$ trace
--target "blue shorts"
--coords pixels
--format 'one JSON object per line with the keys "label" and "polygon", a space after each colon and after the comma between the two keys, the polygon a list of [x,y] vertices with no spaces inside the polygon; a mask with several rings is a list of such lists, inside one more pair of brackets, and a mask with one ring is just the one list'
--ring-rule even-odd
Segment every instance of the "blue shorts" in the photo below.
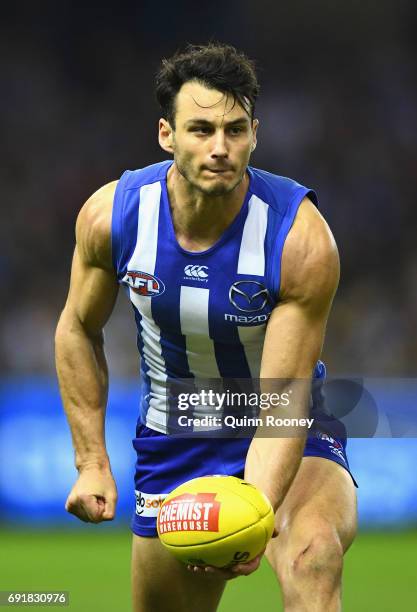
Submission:
{"label": "blue shorts", "polygon": [[[180,438],[163,434],[140,424],[137,429],[137,437],[132,441],[137,454],[135,482],[136,507],[131,526],[133,532],[138,535],[152,537],[157,536],[156,519],[160,507],[166,495],[185,481],[201,476],[217,474],[243,477],[246,456],[251,438]],[[327,433],[318,431],[307,439],[304,455],[322,457],[336,462],[350,472],[346,451],[346,439],[333,437]]]}

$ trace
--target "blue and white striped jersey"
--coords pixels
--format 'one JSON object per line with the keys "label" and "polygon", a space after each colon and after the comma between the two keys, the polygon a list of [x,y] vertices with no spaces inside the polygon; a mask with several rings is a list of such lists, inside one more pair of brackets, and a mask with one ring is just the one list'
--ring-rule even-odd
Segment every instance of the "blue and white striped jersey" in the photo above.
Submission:
{"label": "blue and white striped jersey", "polygon": [[316,193],[292,180],[249,167],[249,187],[243,206],[234,221],[212,247],[202,252],[187,252],[176,241],[167,191],[166,176],[172,160],[137,170],[124,172],[118,184],[114,199],[112,225],[112,249],[114,266],[119,280],[128,290],[136,318],[138,347],[141,357],[141,422],[149,428],[166,433],[168,420],[166,395],[168,378],[258,378],[266,324],[279,295],[281,258],[285,240],[303,198],[307,195],[316,203]]}

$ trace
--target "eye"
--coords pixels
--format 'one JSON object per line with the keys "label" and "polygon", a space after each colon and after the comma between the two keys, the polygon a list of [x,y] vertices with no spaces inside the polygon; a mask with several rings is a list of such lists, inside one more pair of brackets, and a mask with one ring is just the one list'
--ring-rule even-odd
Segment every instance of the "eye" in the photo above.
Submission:
{"label": "eye", "polygon": [[200,134],[206,135],[210,133],[210,128],[206,126],[197,126],[192,128],[191,127],[191,132],[195,133]]}
{"label": "eye", "polygon": [[240,135],[244,130],[245,129],[241,126],[232,126],[229,130],[230,134],[234,136]]}

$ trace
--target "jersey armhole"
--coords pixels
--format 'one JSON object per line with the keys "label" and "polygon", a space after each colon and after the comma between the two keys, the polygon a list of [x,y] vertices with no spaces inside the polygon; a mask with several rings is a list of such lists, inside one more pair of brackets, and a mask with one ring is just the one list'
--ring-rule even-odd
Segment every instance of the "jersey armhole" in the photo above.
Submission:
{"label": "jersey armhole", "polygon": [[111,235],[111,246],[113,266],[118,277],[120,272],[123,249],[123,223],[122,223],[124,211],[125,191],[126,182],[130,171],[126,170],[119,179],[114,195],[112,212]]}
{"label": "jersey armhole", "polygon": [[272,298],[275,304],[278,304],[281,282],[281,275],[282,255],[285,241],[293,224],[300,205],[303,199],[307,196],[318,207],[318,199],[316,193],[312,190],[302,186],[295,194],[288,206],[278,232],[276,236],[270,261],[270,271],[271,285],[273,292]]}

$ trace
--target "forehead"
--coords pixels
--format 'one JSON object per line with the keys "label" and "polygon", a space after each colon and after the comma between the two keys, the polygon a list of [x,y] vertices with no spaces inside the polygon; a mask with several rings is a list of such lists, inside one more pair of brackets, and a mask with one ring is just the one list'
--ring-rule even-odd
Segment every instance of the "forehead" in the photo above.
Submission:
{"label": "forehead", "polygon": [[250,121],[246,112],[237,100],[234,100],[233,96],[215,89],[211,89],[196,81],[191,81],[184,84],[179,91],[176,98],[176,121],[184,122],[194,118],[202,119],[213,122],[222,121],[225,117],[229,122],[243,116]]}

